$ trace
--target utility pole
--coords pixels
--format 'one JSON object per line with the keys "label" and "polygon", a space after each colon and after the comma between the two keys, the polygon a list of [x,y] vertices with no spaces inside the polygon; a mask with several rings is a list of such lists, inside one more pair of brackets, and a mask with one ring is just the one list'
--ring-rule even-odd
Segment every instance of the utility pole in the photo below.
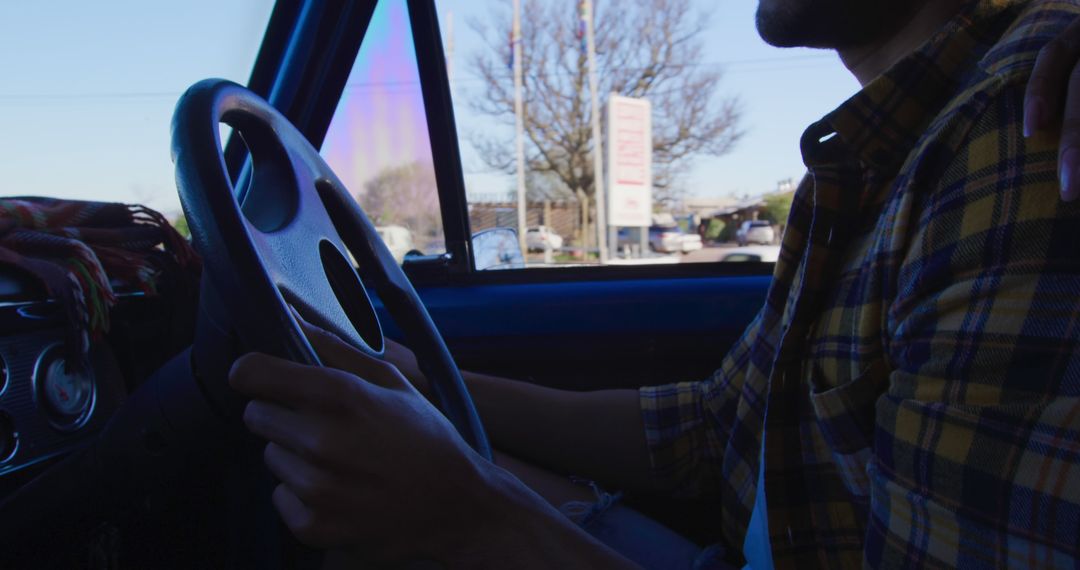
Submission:
{"label": "utility pole", "polygon": [[595,59],[594,17],[592,0],[582,0],[582,12],[581,17],[585,20],[586,28],[587,59],[591,104],[591,124],[593,143],[595,197],[596,205],[596,225],[600,264],[606,264],[608,260],[606,215],[605,214],[606,205],[604,186],[604,175],[602,154],[602,147]]}
{"label": "utility pole", "polygon": [[516,136],[517,187],[518,209],[518,238],[523,258],[527,258],[526,231],[527,231],[524,139],[523,110],[523,82],[521,36],[520,0],[513,0],[513,21],[512,36],[513,70],[515,93]]}

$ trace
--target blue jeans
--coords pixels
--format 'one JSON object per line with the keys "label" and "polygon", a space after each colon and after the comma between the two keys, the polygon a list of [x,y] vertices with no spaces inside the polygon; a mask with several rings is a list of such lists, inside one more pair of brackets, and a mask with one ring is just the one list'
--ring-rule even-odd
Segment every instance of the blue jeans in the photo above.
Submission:
{"label": "blue jeans", "polygon": [[589,483],[597,494],[596,502],[573,502],[563,505],[560,510],[589,534],[601,542],[647,570],[727,570],[736,568],[723,561],[724,549],[718,545],[703,548],[657,522],[634,510],[619,504],[620,494],[611,494],[603,491],[593,483]]}

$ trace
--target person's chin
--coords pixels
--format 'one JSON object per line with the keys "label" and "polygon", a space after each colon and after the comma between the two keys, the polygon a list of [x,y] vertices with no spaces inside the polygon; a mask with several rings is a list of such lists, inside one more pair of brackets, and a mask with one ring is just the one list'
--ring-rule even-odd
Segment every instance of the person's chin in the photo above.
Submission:
{"label": "person's chin", "polygon": [[759,14],[757,22],[758,35],[769,45],[779,48],[793,48],[798,47],[832,49],[836,48],[828,42],[818,41],[799,30],[794,30],[787,26],[770,21],[764,21]]}
{"label": "person's chin", "polygon": [[759,3],[756,15],[756,25],[759,36],[767,43],[772,46],[781,48],[802,47],[832,47],[825,45],[815,45],[821,43],[814,40],[814,35],[809,33],[807,22],[789,9],[782,5],[767,0],[763,0]]}
{"label": "person's chin", "polygon": [[871,43],[878,37],[885,33],[892,24],[882,11],[869,8],[865,5],[844,1],[815,2],[807,0],[760,0],[755,17],[758,34],[767,43],[775,47],[785,48],[798,47],[839,50],[862,46]]}

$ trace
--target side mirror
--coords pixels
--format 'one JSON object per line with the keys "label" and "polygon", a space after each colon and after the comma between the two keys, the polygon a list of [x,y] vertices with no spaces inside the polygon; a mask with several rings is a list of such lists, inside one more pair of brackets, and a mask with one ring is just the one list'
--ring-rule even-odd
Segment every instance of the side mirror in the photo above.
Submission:
{"label": "side mirror", "polygon": [[473,234],[472,243],[476,270],[524,269],[525,265],[524,256],[519,244],[516,231],[509,228],[494,228]]}

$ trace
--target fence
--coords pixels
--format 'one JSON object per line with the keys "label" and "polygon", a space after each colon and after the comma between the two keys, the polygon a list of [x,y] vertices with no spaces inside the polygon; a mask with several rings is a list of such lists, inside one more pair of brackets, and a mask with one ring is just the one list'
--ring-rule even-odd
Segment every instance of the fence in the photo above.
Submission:
{"label": "fence", "polygon": [[[547,226],[566,240],[565,244],[568,245],[580,239],[580,212],[577,202],[531,202],[526,204],[526,227],[533,227],[541,225]],[[469,217],[472,232],[476,232],[497,227],[517,228],[517,202],[498,202],[494,203],[469,203]]]}

